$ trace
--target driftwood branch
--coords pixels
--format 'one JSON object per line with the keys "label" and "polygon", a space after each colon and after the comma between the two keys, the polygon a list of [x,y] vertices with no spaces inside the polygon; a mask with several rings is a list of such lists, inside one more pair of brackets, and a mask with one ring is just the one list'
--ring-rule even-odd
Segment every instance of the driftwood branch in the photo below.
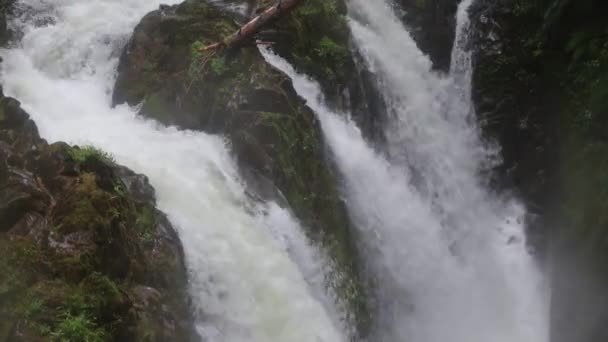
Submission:
{"label": "driftwood branch", "polygon": [[279,0],[276,4],[270,7],[257,16],[252,19],[247,23],[240,27],[239,30],[225,38],[221,42],[217,42],[201,48],[201,51],[205,51],[214,50],[220,48],[231,48],[239,45],[255,36],[263,27],[293,10],[298,6],[305,2],[307,0]]}

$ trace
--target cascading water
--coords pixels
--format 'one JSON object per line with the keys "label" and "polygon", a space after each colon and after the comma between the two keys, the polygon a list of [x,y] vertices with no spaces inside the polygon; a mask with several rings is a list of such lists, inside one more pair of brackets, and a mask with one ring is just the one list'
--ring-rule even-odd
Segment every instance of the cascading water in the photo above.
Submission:
{"label": "cascading water", "polygon": [[348,2],[350,15],[349,22],[356,48],[364,58],[366,65],[378,78],[378,86],[388,107],[386,128],[386,155],[379,155],[365,142],[355,124],[344,115],[332,112],[324,105],[318,85],[297,73],[282,59],[264,50],[267,60],[292,78],[296,89],[318,115],[327,141],[345,181],[344,189],[350,212],[360,231],[359,243],[362,248],[369,276],[375,283],[374,328],[370,339],[374,341],[461,342],[542,342],[548,339],[548,312],[542,277],[526,247],[523,219],[526,210],[514,200],[500,198],[488,191],[479,173],[496,159],[497,151],[481,141],[470,100],[471,74],[470,53],[465,49],[469,28],[467,10],[473,0],[464,0],[459,7],[456,39],[450,76],[441,76],[431,71],[431,62],[418,48],[385,0],[352,0]]}
{"label": "cascading water", "polygon": [[[525,209],[513,200],[499,198],[489,192],[478,173],[496,159],[496,151],[481,142],[470,102],[471,70],[470,55],[465,48],[469,26],[466,11],[472,0],[464,0],[460,6],[452,67],[448,77],[432,73],[429,59],[421,53],[385,0],[349,0],[350,24],[355,44],[370,71],[376,74],[388,108],[385,154],[377,154],[369,145],[351,120],[325,107],[318,85],[293,71],[293,67],[265,50],[266,59],[293,78],[295,87],[320,118],[330,148],[344,179],[344,191],[353,220],[357,225],[368,276],[374,281],[374,329],[369,341],[462,342],[547,342],[547,308],[541,278],[526,248],[522,219]],[[184,246],[190,277],[192,298],[199,315],[199,331],[208,341],[319,341],[334,342],[348,339],[341,326],[343,313],[335,307],[336,298],[325,290],[324,278],[330,266],[322,252],[310,245],[289,212],[272,203],[255,203],[247,197],[222,138],[164,127],[137,117],[134,109],[124,106],[110,109],[110,96],[119,51],[139,18],[162,1],[136,0],[56,1],[22,0],[20,6],[28,7],[13,24],[24,33],[20,47],[3,51],[3,83],[6,94],[17,97],[32,115],[46,139],[92,144],[113,153],[119,162],[148,175],[157,192],[159,205],[179,230]]]}
{"label": "cascading water", "polygon": [[19,99],[38,125],[43,136],[52,141],[63,140],[74,143],[92,144],[112,153],[118,162],[147,175],[157,191],[158,204],[177,228],[183,242],[189,274],[192,298],[200,321],[197,328],[206,341],[234,342],[243,341],[318,341],[333,342],[347,339],[340,326],[341,314],[334,306],[335,299],[325,290],[324,275],[329,266],[322,254],[308,242],[290,213],[273,203],[254,203],[247,196],[222,138],[198,132],[180,131],[138,118],[135,110],[125,106],[111,108],[111,94],[118,55],[134,26],[142,16],[160,4],[160,0],[104,0],[88,1],[56,0],[49,2],[41,0],[24,0],[19,3],[23,16],[14,20],[13,25],[24,34],[20,45],[14,49],[2,51],[3,85],[6,93]]}

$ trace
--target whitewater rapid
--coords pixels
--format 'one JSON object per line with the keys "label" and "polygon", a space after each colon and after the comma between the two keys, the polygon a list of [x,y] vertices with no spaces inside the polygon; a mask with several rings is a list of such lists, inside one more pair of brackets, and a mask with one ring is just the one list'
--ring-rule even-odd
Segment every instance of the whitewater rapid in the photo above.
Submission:
{"label": "whitewater rapid", "polygon": [[319,117],[327,142],[345,182],[343,189],[350,214],[359,230],[359,242],[368,276],[374,284],[372,341],[461,342],[548,342],[548,297],[542,275],[527,248],[525,233],[525,208],[514,199],[497,195],[489,191],[481,173],[499,161],[499,150],[481,140],[471,101],[471,57],[466,48],[470,26],[467,10],[473,0],[464,0],[458,8],[456,37],[449,76],[433,72],[431,62],[419,49],[386,0],[350,0],[349,5],[349,22],[356,50],[362,55],[367,69],[377,77],[379,89],[387,106],[386,123],[383,131],[387,144],[377,147],[367,142],[347,113],[332,112],[323,102],[323,95],[315,82],[296,72],[287,62],[265,50],[264,55],[269,62],[292,78],[295,88]]}
{"label": "whitewater rapid", "polygon": [[165,212],[177,229],[184,246],[192,299],[198,319],[197,329],[207,342],[274,342],[332,342],[348,340],[342,329],[341,314],[335,306],[336,298],[326,290],[325,275],[333,271],[325,255],[306,239],[298,223],[288,211],[273,203],[254,202],[247,196],[223,137],[165,127],[137,116],[136,109],[125,106],[111,107],[111,96],[118,56],[140,18],[161,3],[177,3],[181,0],[99,0],[91,1],[55,0],[21,0],[18,5],[22,17],[13,19],[12,27],[24,34],[14,49],[2,50],[2,82],[5,93],[20,100],[37,124],[43,137],[52,142],[60,140],[78,144],[91,144],[111,153],[118,162],[148,176],[157,193],[159,208]]}

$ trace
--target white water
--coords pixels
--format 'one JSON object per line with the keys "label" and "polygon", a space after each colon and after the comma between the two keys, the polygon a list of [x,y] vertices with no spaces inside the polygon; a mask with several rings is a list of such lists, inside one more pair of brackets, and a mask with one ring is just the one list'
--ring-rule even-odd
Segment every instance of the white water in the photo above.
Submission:
{"label": "white water", "polygon": [[[84,1],[62,0],[22,0],[19,5],[32,7],[12,23],[25,32],[20,47],[2,52],[4,92],[19,99],[38,125],[43,136],[51,141],[64,140],[72,143],[92,144],[112,153],[118,162],[147,175],[157,191],[158,204],[178,230],[184,246],[192,296],[199,317],[198,330],[208,341],[231,342],[269,341],[334,342],[346,339],[339,326],[341,315],[334,306],[334,298],[325,291],[324,280],[328,266],[322,254],[309,243],[290,214],[273,203],[252,203],[247,196],[222,138],[198,132],[180,131],[137,118],[135,110],[125,106],[110,108],[110,99],[118,53],[141,16],[159,6],[160,0],[92,0]],[[36,27],[33,23],[42,19],[52,24]]]}
{"label": "white water", "polygon": [[360,244],[364,252],[370,276],[376,283],[375,328],[370,341],[455,342],[544,342],[548,340],[548,304],[542,277],[526,247],[523,218],[526,210],[514,200],[500,198],[488,191],[479,174],[489,164],[496,162],[497,151],[481,142],[470,99],[471,75],[470,54],[465,49],[469,27],[467,9],[473,1],[465,0],[459,7],[457,32],[450,75],[442,76],[431,71],[431,62],[418,48],[385,0],[350,0],[348,4],[354,41],[369,69],[378,76],[380,89],[388,106],[388,121],[385,128],[387,155],[379,155],[366,143],[356,125],[344,114],[331,112],[324,104],[318,85],[296,72],[283,60],[265,51],[267,60],[292,78],[296,89],[318,116],[337,165],[344,177],[349,209],[360,230]]}

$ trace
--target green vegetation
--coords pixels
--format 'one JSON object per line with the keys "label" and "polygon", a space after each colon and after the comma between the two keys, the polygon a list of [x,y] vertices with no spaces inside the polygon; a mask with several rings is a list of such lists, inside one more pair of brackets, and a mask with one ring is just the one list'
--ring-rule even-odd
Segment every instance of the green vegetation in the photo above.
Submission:
{"label": "green vegetation", "polygon": [[[215,51],[211,53],[201,53],[200,48],[212,42],[216,42],[237,29],[232,18],[204,2],[189,0],[164,12],[175,14],[176,21],[158,20],[154,25],[137,27],[134,39],[142,38],[158,30],[166,33],[153,43],[144,39],[133,44],[123,63],[123,74],[118,76],[117,93],[133,105],[145,100],[141,113],[185,129],[196,129],[223,134],[229,141],[237,161],[265,181],[270,181],[284,196],[297,217],[308,230],[310,237],[325,245],[340,269],[331,282],[352,306],[352,311],[361,322],[365,321],[365,299],[355,265],[356,260],[350,238],[348,218],[337,191],[334,177],[325,161],[320,126],[314,115],[294,91],[288,78],[267,64],[256,48],[248,45],[232,51]],[[311,0],[277,22],[275,28],[281,32],[273,48],[296,64],[299,69],[316,77],[329,87],[347,85],[346,76],[350,76],[349,32],[344,17],[345,11],[342,1]],[[137,233],[142,240],[149,241],[148,226],[158,217],[137,209]],[[141,65],[156,65],[154,72],[143,72]],[[176,108],[164,116],[156,114],[163,108]],[[260,186],[257,179],[245,179],[253,187]],[[157,56],[146,51],[161,51]]]}
{"label": "green vegetation", "polygon": [[329,60],[331,64],[341,66],[345,64],[350,56],[350,52],[345,46],[341,46],[331,39],[325,36],[320,40],[320,41],[316,50],[315,50],[318,56],[326,60]]}
{"label": "green vegetation", "polygon": [[[23,177],[28,177],[30,173],[39,175],[35,183],[7,182],[6,173],[0,173],[0,181],[7,186],[8,193],[18,190],[25,202],[23,206],[16,208],[14,214],[24,218],[13,226],[7,226],[0,234],[0,341],[13,341],[102,342],[119,339],[142,340],[144,336],[165,336],[167,329],[178,340],[189,334],[185,289],[185,271],[178,244],[167,239],[159,239],[158,216],[152,196],[141,197],[131,194],[121,179],[141,177],[115,164],[109,154],[90,146],[79,148],[60,143],[50,145],[36,136],[18,131],[31,126],[0,127],[0,140],[13,139],[8,130],[33,141],[11,148],[12,153],[25,161]],[[151,301],[138,296],[138,290],[144,285],[163,296]],[[0,99],[0,110],[14,110],[9,115],[27,117],[18,107],[6,106],[6,99]],[[166,326],[161,323],[174,318],[175,326]],[[146,329],[139,329],[143,323],[148,324]],[[21,119],[13,122],[21,126]],[[40,213],[46,213],[43,220]],[[73,162],[79,163],[75,169]]]}
{"label": "green vegetation", "polygon": [[152,242],[155,236],[155,230],[158,224],[157,213],[151,208],[145,207],[141,209],[137,215],[136,222],[136,226],[139,237],[146,243]]}
{"label": "green vegetation", "polygon": [[227,70],[228,72],[228,68],[226,65],[225,59],[222,55],[222,57],[216,57],[212,58],[210,63],[211,67],[211,70],[218,76],[222,76]]}
{"label": "green vegetation", "polygon": [[99,328],[90,318],[82,314],[74,316],[69,313],[64,313],[60,321],[59,322],[55,331],[51,332],[52,341],[65,342],[103,342],[108,339],[104,330]]}
{"label": "green vegetation", "polygon": [[328,96],[336,96],[336,89],[347,85],[349,77],[354,70],[354,66],[348,46],[350,35],[345,16],[345,3],[341,0],[309,0],[302,5],[292,14],[288,17],[284,18],[276,24],[282,32],[285,32],[274,49],[282,56],[292,63],[298,70],[311,76],[320,82]]}
{"label": "green vegetation", "polygon": [[68,152],[70,156],[75,162],[82,163],[86,162],[90,160],[96,160],[104,163],[113,164],[115,163],[114,157],[111,154],[90,145],[82,147],[76,147],[70,148],[69,152]]}

